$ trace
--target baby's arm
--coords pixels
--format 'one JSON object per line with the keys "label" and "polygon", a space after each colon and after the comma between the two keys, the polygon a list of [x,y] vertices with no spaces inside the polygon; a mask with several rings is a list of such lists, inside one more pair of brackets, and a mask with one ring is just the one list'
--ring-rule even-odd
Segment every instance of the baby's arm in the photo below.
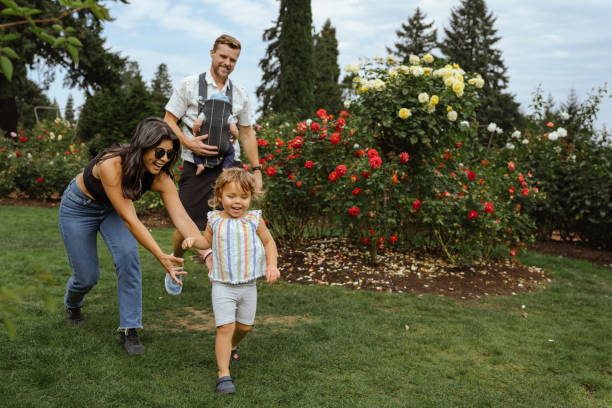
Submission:
{"label": "baby's arm", "polygon": [[192,130],[193,132],[194,137],[197,137],[200,129],[202,125],[205,118],[205,116],[203,112],[196,118],[196,119],[193,124]]}
{"label": "baby's arm", "polygon": [[258,227],[256,231],[263,244],[266,257],[266,279],[269,283],[273,283],[280,278],[280,273],[277,266],[277,262],[278,254],[276,244],[265,223],[262,217],[259,223]]}
{"label": "baby's arm", "polygon": [[212,242],[212,230],[208,223],[206,229],[202,235],[194,237],[186,237],[182,243],[182,249],[186,250],[193,247],[194,248],[203,250],[211,248]]}
{"label": "baby's arm", "polygon": [[230,133],[232,136],[232,143],[236,141],[239,135],[239,131],[237,125],[236,126],[237,120],[232,114],[228,118],[229,129]]}

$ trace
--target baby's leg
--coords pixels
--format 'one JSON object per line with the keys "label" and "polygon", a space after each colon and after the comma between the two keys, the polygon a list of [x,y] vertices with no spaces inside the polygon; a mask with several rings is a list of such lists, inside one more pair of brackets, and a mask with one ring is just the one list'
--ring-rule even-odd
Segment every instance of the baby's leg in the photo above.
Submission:
{"label": "baby's leg", "polygon": [[239,133],[237,125],[234,123],[230,123],[229,125],[229,129],[230,133],[232,136],[232,142],[236,142],[235,141],[238,137]]}
{"label": "baby's leg", "polygon": [[195,174],[198,175],[200,175],[205,169],[204,165],[202,163],[198,163],[196,167],[197,167],[196,170]]}

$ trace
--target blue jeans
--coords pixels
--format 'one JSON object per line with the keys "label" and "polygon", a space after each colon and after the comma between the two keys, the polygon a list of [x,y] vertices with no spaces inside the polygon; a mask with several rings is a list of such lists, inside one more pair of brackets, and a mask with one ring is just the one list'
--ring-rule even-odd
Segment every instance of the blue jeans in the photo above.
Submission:
{"label": "blue jeans", "polygon": [[118,298],[120,317],[120,329],[142,327],[142,283],[138,249],[138,243],[112,205],[95,201],[86,196],[77,185],[75,177],[62,195],[59,214],[59,225],[73,275],[68,280],[64,302],[66,307],[81,307],[84,297],[96,284],[100,275],[97,250],[97,233],[100,232],[110,252],[116,267],[118,282]]}

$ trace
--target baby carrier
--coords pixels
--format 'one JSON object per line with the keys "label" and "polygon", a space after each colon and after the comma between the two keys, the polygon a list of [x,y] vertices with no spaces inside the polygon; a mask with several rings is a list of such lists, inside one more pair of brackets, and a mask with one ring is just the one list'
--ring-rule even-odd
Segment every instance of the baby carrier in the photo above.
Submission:
{"label": "baby carrier", "polygon": [[208,139],[204,143],[218,147],[219,154],[216,156],[207,156],[203,157],[203,163],[205,167],[216,167],[220,165],[230,148],[232,142],[229,127],[228,119],[232,112],[232,84],[228,77],[228,84],[225,95],[228,98],[216,98],[212,97],[208,100],[207,90],[206,73],[202,73],[199,78],[198,115],[204,113],[205,118],[199,132],[199,136],[208,134]]}

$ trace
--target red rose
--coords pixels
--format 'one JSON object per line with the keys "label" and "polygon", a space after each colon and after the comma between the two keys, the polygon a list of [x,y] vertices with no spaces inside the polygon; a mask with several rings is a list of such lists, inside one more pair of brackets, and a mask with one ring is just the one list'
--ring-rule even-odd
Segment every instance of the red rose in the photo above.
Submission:
{"label": "red rose", "polygon": [[365,150],[360,149],[355,152],[355,157],[360,157],[364,155],[366,153]]}
{"label": "red rose", "polygon": [[69,151],[65,151],[65,155],[67,156],[71,153]]}
{"label": "red rose", "polygon": [[410,155],[406,152],[404,152],[400,154],[400,159],[401,163],[407,163],[409,161]]}
{"label": "red rose", "polygon": [[38,177],[37,180],[38,183],[42,183],[43,180],[42,177]]}
{"label": "red rose", "polygon": [[367,154],[369,158],[378,157],[379,155],[377,151],[378,150],[373,149],[369,149],[367,152]]}
{"label": "red rose", "polygon": [[48,132],[45,128],[45,130],[43,130],[43,132],[46,136],[48,133]]}
{"label": "red rose", "polygon": [[43,136],[42,135],[38,135],[38,139],[41,140],[42,140]]}
{"label": "red rose", "polygon": [[342,175],[346,174],[346,170],[347,170],[345,165],[339,165],[336,167],[336,171],[339,175],[340,176],[344,176]]}
{"label": "red rose", "polygon": [[456,175],[456,174],[454,171],[450,173],[451,178],[455,179]]}
{"label": "red rose", "polygon": [[356,216],[359,214],[359,208],[355,206],[352,207],[348,209],[348,213],[351,215]]}
{"label": "red rose", "polygon": [[468,218],[470,219],[474,219],[477,218],[478,214],[475,210],[470,210],[468,214]]}
{"label": "red rose", "polygon": [[362,238],[362,243],[365,245],[369,245],[371,241],[370,238],[364,238],[366,237]]}
{"label": "red rose", "polygon": [[524,188],[521,190],[521,194],[525,197],[527,197],[529,194],[529,190],[528,188]]}
{"label": "red rose", "polygon": [[19,139],[19,140],[21,143],[25,143],[27,140],[28,139],[24,136],[20,136]]}
{"label": "red rose", "polygon": [[257,138],[257,142],[258,146],[268,146],[268,141],[264,139],[259,138],[258,140]]}
{"label": "red rose", "polygon": [[516,190],[515,189],[514,187],[509,187],[509,189],[508,190],[510,195],[514,195]]}
{"label": "red rose", "polygon": [[274,166],[273,166],[266,168],[266,172],[269,177],[273,177],[276,173],[276,170]]}
{"label": "red rose", "polygon": [[288,175],[288,179],[292,181],[295,179],[295,175],[294,177],[293,173],[289,173]]}
{"label": "red rose", "polygon": [[336,171],[332,171],[329,175],[328,177],[331,182],[332,182],[338,179],[339,176],[337,172]]}
{"label": "red rose", "polygon": [[368,231],[369,235],[375,235],[375,230],[371,229],[369,230]]}
{"label": "red rose", "polygon": [[485,212],[492,214],[494,213],[493,204],[490,202],[485,202],[484,209]]}
{"label": "red rose", "polygon": [[371,172],[367,171],[363,172],[361,172],[363,178],[364,177],[365,179],[369,179],[369,178],[371,174]]}
{"label": "red rose", "polygon": [[353,189],[352,194],[353,196],[357,196],[361,194],[362,190],[362,189],[356,187],[356,188]]}
{"label": "red rose", "polygon": [[326,110],[321,108],[321,109],[318,110],[316,114],[319,118],[324,119],[327,117],[327,113]]}
{"label": "red rose", "polygon": [[318,132],[320,129],[320,125],[318,123],[314,122],[310,124],[310,127],[311,131],[316,132]]}
{"label": "red rose", "polygon": [[342,117],[348,117],[350,116],[348,112],[346,110],[342,110],[339,112],[339,116]]}
{"label": "red rose", "polygon": [[382,161],[380,157],[376,156],[377,157],[371,157],[369,161],[370,166],[372,169],[376,169],[382,166]]}
{"label": "red rose", "polygon": [[351,181],[353,182],[357,182],[358,180],[358,176],[354,174],[350,176]]}
{"label": "red rose", "polygon": [[296,184],[297,187],[301,187],[302,186],[302,182],[301,181],[297,181]]}
{"label": "red rose", "polygon": [[16,153],[16,157],[21,157],[22,155],[22,153],[18,152]]}
{"label": "red rose", "polygon": [[415,211],[418,211],[420,209],[421,205],[421,201],[417,199],[413,202],[412,206]]}
{"label": "red rose", "polygon": [[178,170],[182,171],[183,170],[183,166],[181,165],[182,166],[178,166]]}
{"label": "red rose", "polygon": [[458,142],[455,146],[457,148],[458,148],[462,147],[463,143],[462,142]]}
{"label": "red rose", "polygon": [[298,136],[298,137],[295,138],[289,143],[292,148],[298,148],[302,147],[303,143],[303,142],[302,138]]}
{"label": "red rose", "polygon": [[481,159],[481,164],[485,166],[488,166],[488,162],[487,161],[483,159],[482,161]]}
{"label": "red rose", "polygon": [[394,244],[398,241],[398,238],[396,234],[392,234],[389,238],[389,240],[388,238],[389,243]]}
{"label": "red rose", "polygon": [[509,256],[512,257],[516,256],[517,252],[517,251],[514,247],[511,251],[510,249]]}
{"label": "red rose", "polygon": [[337,125],[339,128],[343,128],[346,124],[346,120],[344,118],[340,117],[337,121]]}
{"label": "red rose", "polygon": [[313,165],[313,162],[309,160],[307,162],[306,160],[304,167],[307,169],[312,169]]}
{"label": "red rose", "polygon": [[475,173],[471,171],[467,171],[467,176],[470,181],[472,181],[476,178],[476,174]]}
{"label": "red rose", "polygon": [[509,161],[507,164],[508,168],[510,171],[514,171],[516,168],[515,163],[513,161]]}
{"label": "red rose", "polygon": [[278,147],[282,147],[284,145],[284,141],[280,139],[275,139],[276,145]]}
{"label": "red rose", "polygon": [[335,145],[339,143],[341,138],[339,133],[333,132],[330,138],[330,142]]}

